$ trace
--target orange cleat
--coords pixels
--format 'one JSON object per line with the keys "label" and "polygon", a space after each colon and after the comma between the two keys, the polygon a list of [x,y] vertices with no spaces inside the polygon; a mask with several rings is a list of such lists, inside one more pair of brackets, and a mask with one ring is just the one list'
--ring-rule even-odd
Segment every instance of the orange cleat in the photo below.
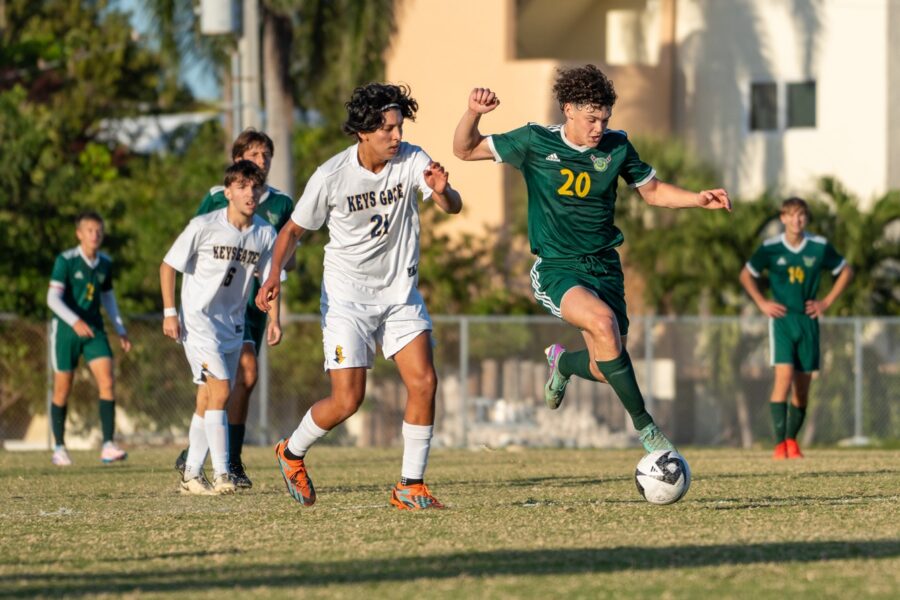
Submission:
{"label": "orange cleat", "polygon": [[787,441],[782,441],[776,445],[772,456],[773,460],[783,460],[788,458],[787,449]]}
{"label": "orange cleat", "polygon": [[424,483],[405,486],[399,483],[392,490],[390,503],[401,510],[442,509],[446,507],[436,499]]}
{"label": "orange cleat", "polygon": [[794,459],[805,458],[799,447],[796,439],[785,439],[786,449],[786,457],[789,459]]}
{"label": "orange cleat", "polygon": [[275,454],[289,494],[303,506],[308,507],[313,505],[316,500],[316,493],[312,482],[307,472],[303,459],[290,459],[285,456],[284,452],[287,447],[287,439],[282,439],[275,445]]}

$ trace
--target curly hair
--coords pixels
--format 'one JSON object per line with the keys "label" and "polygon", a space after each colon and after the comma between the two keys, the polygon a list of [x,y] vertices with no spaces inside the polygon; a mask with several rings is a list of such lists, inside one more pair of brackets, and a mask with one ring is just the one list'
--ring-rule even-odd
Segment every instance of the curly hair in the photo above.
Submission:
{"label": "curly hair", "polygon": [[266,179],[264,172],[254,162],[247,160],[239,160],[231,165],[226,169],[224,181],[224,186],[228,188],[231,184],[241,180],[245,180],[251,183],[254,187],[264,186]]}
{"label": "curly hair", "polygon": [[371,83],[355,88],[350,99],[345,105],[347,112],[347,120],[342,124],[342,129],[345,134],[353,136],[361,132],[371,132],[380,128],[385,121],[384,112],[391,108],[397,108],[406,119],[415,120],[415,114],[418,109],[418,105],[415,99],[410,96],[410,90],[407,86],[377,83]]}
{"label": "curly hair", "polygon": [[589,64],[584,66],[568,69],[558,69],[558,76],[552,89],[561,109],[568,103],[578,106],[613,107],[617,98],[612,81],[594,65]]}

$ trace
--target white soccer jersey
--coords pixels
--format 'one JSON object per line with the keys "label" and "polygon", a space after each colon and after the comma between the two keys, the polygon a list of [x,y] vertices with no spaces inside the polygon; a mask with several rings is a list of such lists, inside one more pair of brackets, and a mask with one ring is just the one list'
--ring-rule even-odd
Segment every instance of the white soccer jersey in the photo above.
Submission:
{"label": "white soccer jersey", "polygon": [[348,301],[366,304],[404,304],[417,284],[420,228],[417,201],[417,191],[422,191],[424,200],[430,199],[433,190],[425,183],[424,172],[432,160],[420,147],[402,142],[396,156],[376,175],[360,165],[357,154],[358,144],[351,146],[322,164],[311,177],[292,214],[292,220],[305,230],[316,230],[327,224],[330,237],[325,249],[323,287],[329,295]]}
{"label": "white soccer jersey", "polygon": [[241,231],[227,221],[227,207],[192,219],[166,255],[163,262],[184,274],[182,283],[181,304],[182,340],[198,346],[212,346],[226,353],[241,347],[243,337],[244,315],[253,276],[258,271],[264,279],[268,275],[276,233],[273,227],[260,217],[254,216],[251,226]]}

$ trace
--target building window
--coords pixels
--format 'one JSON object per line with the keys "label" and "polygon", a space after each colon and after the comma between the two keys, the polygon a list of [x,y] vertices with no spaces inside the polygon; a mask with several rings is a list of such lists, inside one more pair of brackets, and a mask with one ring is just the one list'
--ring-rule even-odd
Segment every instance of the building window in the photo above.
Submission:
{"label": "building window", "polygon": [[777,97],[777,84],[773,82],[771,83],[752,83],[750,94],[750,130],[755,131],[776,130],[778,125],[777,114],[778,114]]}
{"label": "building window", "polygon": [[786,124],[787,128],[816,127],[816,84],[814,80],[809,82],[793,83],[787,84],[787,115]]}

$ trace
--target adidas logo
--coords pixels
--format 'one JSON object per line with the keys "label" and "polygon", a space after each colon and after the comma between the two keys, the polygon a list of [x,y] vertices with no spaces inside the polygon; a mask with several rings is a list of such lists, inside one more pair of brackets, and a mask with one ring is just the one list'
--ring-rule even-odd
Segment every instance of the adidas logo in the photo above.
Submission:
{"label": "adidas logo", "polygon": [[785,258],[783,257],[779,257],[778,261],[775,263],[779,266],[782,266],[787,264],[787,262]]}
{"label": "adidas logo", "polygon": [[74,278],[77,279],[83,279],[84,277],[81,271],[76,271],[75,275],[74,273]]}
{"label": "adidas logo", "polygon": [[546,160],[554,162],[560,162],[560,160],[557,155],[556,153],[550,153],[546,158]]}

